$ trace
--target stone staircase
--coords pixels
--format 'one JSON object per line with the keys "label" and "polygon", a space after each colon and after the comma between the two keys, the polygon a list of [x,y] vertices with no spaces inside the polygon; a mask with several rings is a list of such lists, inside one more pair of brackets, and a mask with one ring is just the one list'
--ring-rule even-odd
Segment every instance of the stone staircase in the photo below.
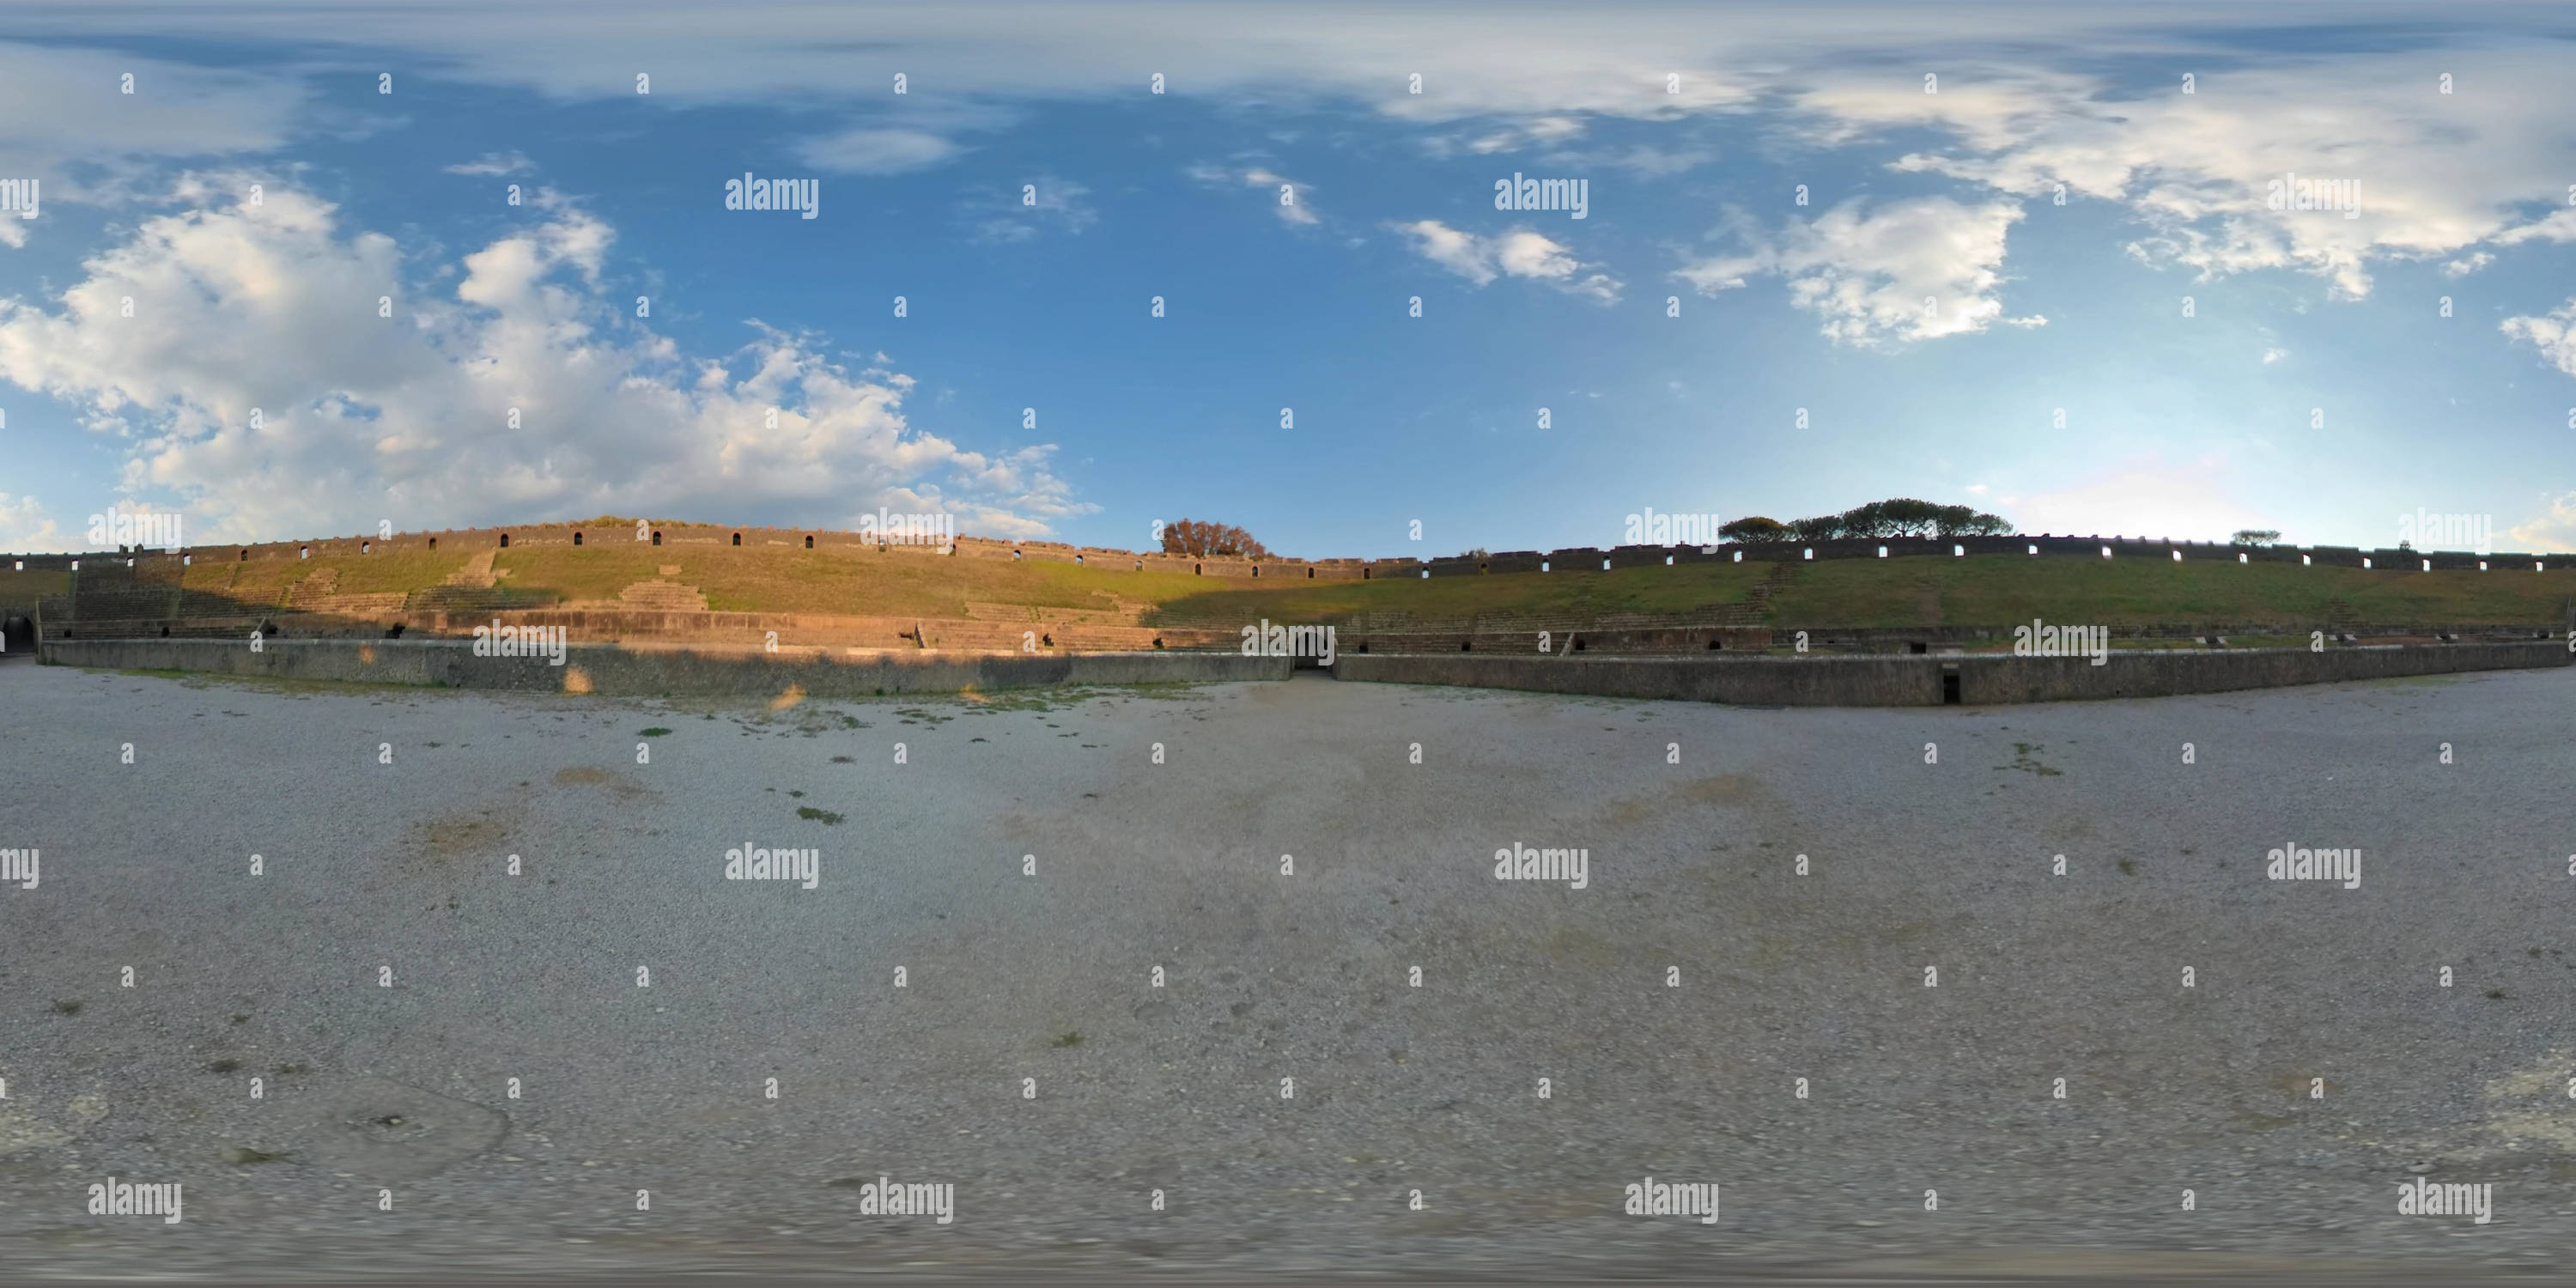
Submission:
{"label": "stone staircase", "polygon": [[288,586],[277,607],[287,612],[373,619],[390,619],[406,611],[410,595],[401,591],[341,593],[337,592],[337,569],[319,569]]}
{"label": "stone staircase", "polygon": [[324,567],[288,585],[280,601],[280,606],[290,611],[318,611],[321,605],[336,596],[337,570]]}
{"label": "stone staircase", "polygon": [[704,594],[695,587],[657,579],[631,584],[620,590],[620,605],[632,609],[653,611],[708,612],[708,603]]}
{"label": "stone staircase", "polygon": [[445,585],[464,587],[489,588],[495,585],[498,579],[493,568],[498,550],[489,548],[479,551],[464,567],[445,578]]}
{"label": "stone staircase", "polygon": [[1066,607],[969,601],[964,606],[968,619],[1001,623],[1024,624],[1050,622],[1109,627],[1141,627],[1145,605],[1121,601],[1111,609],[1087,609]]}
{"label": "stone staircase", "polygon": [[499,612],[543,606],[552,602],[548,597],[497,586],[462,585],[450,583],[424,589],[401,598],[399,609],[406,614],[447,614],[453,617],[477,617]]}
{"label": "stone staircase", "polygon": [[477,617],[515,608],[525,608],[540,600],[501,588],[493,565],[499,550],[489,548],[479,551],[461,568],[447,576],[442,584],[412,592],[402,600],[399,610],[407,614],[446,614],[457,617]]}
{"label": "stone staircase", "polygon": [[1744,601],[1721,606],[1720,624],[1732,626],[1758,626],[1767,623],[1772,597],[1795,582],[1800,574],[1800,563],[1782,560],[1773,562],[1767,575],[1753,587]]}

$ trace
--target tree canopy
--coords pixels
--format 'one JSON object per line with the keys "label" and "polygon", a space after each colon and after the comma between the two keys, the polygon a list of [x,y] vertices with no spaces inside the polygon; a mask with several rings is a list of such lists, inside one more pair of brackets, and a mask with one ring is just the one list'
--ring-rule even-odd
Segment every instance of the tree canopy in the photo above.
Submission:
{"label": "tree canopy", "polygon": [[1721,527],[1720,535],[1731,541],[1754,542],[1790,540],[1819,541],[1846,538],[1939,537],[2011,534],[2014,525],[1995,514],[1979,512],[1965,505],[1939,505],[1912,498],[1893,498],[1865,504],[1839,514],[1799,519],[1785,525],[1763,516],[1746,516]]}
{"label": "tree canopy", "polygon": [[1161,540],[1163,553],[1193,557],[1226,556],[1262,559],[1270,557],[1270,552],[1246,531],[1237,526],[1184,518],[1163,528]]}
{"label": "tree canopy", "polygon": [[1749,543],[1773,542],[1788,540],[1791,535],[1789,526],[1764,516],[1748,516],[1723,525],[1718,531],[1720,538],[1728,542]]}

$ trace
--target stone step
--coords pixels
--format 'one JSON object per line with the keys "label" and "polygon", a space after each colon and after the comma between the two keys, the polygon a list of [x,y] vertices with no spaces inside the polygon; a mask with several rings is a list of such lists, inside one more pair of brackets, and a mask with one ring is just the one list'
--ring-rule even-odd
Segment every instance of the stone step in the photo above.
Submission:
{"label": "stone step", "polygon": [[619,601],[625,607],[650,610],[698,612],[708,611],[708,603],[703,593],[694,587],[662,580],[651,580],[631,584],[620,590]]}
{"label": "stone step", "polygon": [[494,562],[498,553],[497,548],[488,548],[481,551],[462,568],[445,579],[445,584],[453,586],[476,587],[489,587],[495,584]]}

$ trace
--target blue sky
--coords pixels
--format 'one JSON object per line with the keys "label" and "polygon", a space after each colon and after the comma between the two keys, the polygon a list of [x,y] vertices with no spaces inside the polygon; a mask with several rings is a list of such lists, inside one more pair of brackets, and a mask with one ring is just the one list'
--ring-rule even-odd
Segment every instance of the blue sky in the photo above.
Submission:
{"label": "blue sky", "polygon": [[[84,549],[87,517],[117,504],[178,509],[201,543],[633,514],[771,525],[846,525],[875,508],[954,510],[963,532],[1143,548],[1157,519],[1217,518],[1311,558],[1616,543],[1631,512],[1812,515],[1895,494],[1979,505],[2034,531],[2214,538],[2254,525],[2309,543],[2394,545],[2401,513],[2490,515],[2498,547],[2576,550],[2576,98],[2564,79],[2571,39],[2541,6],[1991,7],[1517,6],[777,5],[721,5],[23,7],[0,17],[0,178],[40,181],[37,218],[0,217],[0,549]],[[744,174],[818,182],[819,216],[724,209],[724,181]],[[1518,174],[1585,181],[1587,213],[1495,210],[1494,181]],[[2356,213],[2268,208],[2267,183],[2288,173],[2352,182]]]}

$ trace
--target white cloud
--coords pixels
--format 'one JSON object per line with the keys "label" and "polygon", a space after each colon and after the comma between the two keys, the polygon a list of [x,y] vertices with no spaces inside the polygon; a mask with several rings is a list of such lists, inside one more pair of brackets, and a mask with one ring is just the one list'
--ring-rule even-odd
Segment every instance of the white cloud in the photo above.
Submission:
{"label": "white cloud", "polygon": [[[659,68],[654,91],[693,102],[886,103],[897,71],[913,88],[882,127],[946,138],[968,126],[939,113],[1013,103],[1133,97],[1144,92],[1142,66],[1170,69],[1172,95],[1281,104],[1354,103],[1398,122],[1460,128],[1424,142],[1452,148],[1560,145],[1604,120],[1667,122],[1786,106],[1791,140],[1832,144],[1926,128],[1955,138],[1900,163],[2032,195],[2064,182],[2075,195],[2127,202],[2157,225],[2141,252],[2209,273],[2287,266],[2326,275],[2347,292],[2366,290],[2368,259],[2449,255],[2508,226],[2519,203],[2559,200],[2576,121],[2565,109],[2563,48],[2546,6],[2507,6],[2400,47],[2300,55],[2281,29],[2327,18],[2260,5],[1835,5],[1678,8],[1642,0],[1599,0],[1575,26],[1543,7],[1490,7],[1469,16],[1439,7],[1348,4],[1176,6],[1125,0],[1062,7],[985,0],[939,3],[633,0],[609,23],[569,24],[553,5],[483,7],[466,23],[436,5],[335,8],[330,33],[342,48],[398,50],[454,79],[528,88],[556,98],[634,100],[633,68]],[[301,3],[246,0],[223,5],[48,5],[10,14],[32,80],[0,67],[0,135],[73,116],[85,143],[113,130],[158,153],[185,155],[272,139],[301,93],[293,76],[199,71],[73,47],[80,41],[199,38],[239,44],[310,36],[312,13]],[[2263,179],[2290,170],[2362,181],[2363,220],[2295,219],[2260,208]],[[152,91],[105,113],[51,111],[139,64]],[[2106,74],[2055,70],[2066,66],[2195,68],[2195,94]],[[893,162],[928,154],[920,141],[861,145],[861,154]],[[2424,58],[2434,50],[2460,92],[2438,94]],[[1940,93],[1924,94],[1920,72],[1938,67]]]}
{"label": "white cloud", "polygon": [[2261,357],[2261,363],[2266,366],[2273,365],[2289,356],[2287,350],[2277,347],[2266,347],[2263,351]]}
{"label": "white cloud", "polygon": [[[932,165],[956,155],[955,135],[1012,114],[998,105],[1133,96],[1144,91],[1138,66],[1173,68],[1173,95],[1359,105],[1391,121],[1446,128],[1423,143],[1456,152],[1531,146],[1563,150],[1605,121],[1670,122],[1781,109],[1769,132],[1795,144],[1843,145],[1905,131],[1947,137],[1895,163],[1899,169],[1954,176],[2025,197],[2055,192],[2124,203],[2146,223],[2136,254],[2211,276],[2275,267],[2316,274],[2346,297],[2368,292],[2375,261],[2441,258],[2554,232],[2516,226],[2534,201],[2560,205],[2576,121],[2565,109],[2562,50],[2540,7],[2481,14],[2480,36],[2428,36],[2461,92],[2436,94],[2422,48],[2284,54],[2269,7],[2186,5],[2143,23],[2136,5],[1825,6],[1687,10],[1629,0],[1602,0],[1575,29],[1544,10],[1494,9],[1470,20],[1436,9],[1345,4],[1175,7],[1119,0],[1055,7],[963,0],[937,5],[639,0],[578,34],[581,58],[565,57],[568,29],[548,5],[498,6],[463,24],[433,6],[375,6],[334,13],[333,38],[351,48],[399,49],[455,79],[526,87],[554,97],[634,99],[633,67],[663,67],[654,90],[693,102],[886,103],[894,73],[908,73],[913,90],[875,124],[802,144],[811,164],[873,174]],[[248,0],[220,6],[69,6],[12,13],[13,28],[48,44],[0,46],[0,174],[22,142],[52,163],[132,152],[185,156],[275,146],[306,97],[296,76],[202,71],[73,47],[121,35],[254,42],[306,35],[304,6]],[[2288,171],[2360,182],[2361,219],[2265,209],[2264,181]],[[1696,164],[1696,152],[1644,144],[1597,161],[1653,177]],[[2195,65],[2195,94],[2065,66]],[[103,113],[58,111],[138,65],[150,91]],[[1918,67],[1941,67],[1940,93],[1924,94]],[[2229,61],[2213,52],[2258,46],[2263,56]]]}
{"label": "white cloud", "polygon": [[[472,20],[394,5],[334,10],[331,37],[338,48],[397,51],[445,79],[526,89],[554,99],[636,101],[634,69],[653,68],[653,95],[706,103],[883,104],[899,71],[910,81],[899,125],[945,140],[977,125],[954,115],[999,104],[1120,98],[1145,92],[1142,64],[1169,70],[1171,94],[1217,101],[1255,96],[1291,106],[1356,103],[1384,117],[1416,124],[1517,121],[1516,135],[1543,140],[1579,132],[1584,115],[1655,121],[1753,106],[1758,86],[1738,71],[1748,53],[1836,31],[1844,20],[1767,14],[1759,25],[1676,14],[1660,6],[1607,4],[1589,12],[1578,36],[1549,12],[1497,10],[1472,17],[1367,4],[1195,7],[1113,0],[1075,7],[964,0],[936,5],[868,1],[818,7],[803,0],[748,0],[713,8],[694,0],[633,0],[609,23],[573,21],[543,3],[476,8]],[[81,41],[201,39],[240,45],[310,39],[313,17],[301,3],[246,2],[148,11],[103,5],[10,14],[12,29],[59,43],[26,47],[32,60],[57,59],[65,93],[33,96],[30,103],[74,102],[121,70],[148,65],[125,54],[63,48]],[[295,76],[170,70],[147,83],[216,82],[292,103],[304,94]],[[1959,28],[1897,13],[1873,25],[1891,41]],[[53,114],[8,101],[13,77],[0,67],[0,137],[11,120]],[[920,157],[927,145],[883,143],[879,156]],[[196,132],[241,118],[228,111],[186,124]],[[132,101],[98,118],[141,119]],[[154,146],[165,155],[198,155],[207,149]],[[1681,70],[1680,93],[1666,93],[1665,77]],[[96,149],[62,148],[55,155],[88,158]]]}
{"label": "white cloud", "polygon": [[2463,277],[2483,269],[2494,262],[2495,256],[2489,252],[2480,251],[2453,261],[2445,263],[2442,270],[2446,276],[2456,278]]}
{"label": "white cloud", "polygon": [[1499,126],[1472,137],[1434,136],[1426,140],[1426,147],[1436,156],[1449,156],[1461,151],[1478,155],[1488,155],[1531,147],[1562,144],[1584,135],[1586,123],[1578,117],[1560,114],[1539,114],[1508,119]]}
{"label": "white cloud", "polygon": [[2507,530],[2506,535],[2512,547],[2535,553],[2558,553],[2576,551],[2576,491],[2547,498],[2548,510]]}
{"label": "white cloud", "polygon": [[1277,194],[1271,208],[1285,222],[1296,225],[1312,225],[1319,222],[1311,203],[1312,185],[1296,183],[1266,169],[1255,167],[1244,172],[1243,179],[1247,185],[1268,190]]}
{"label": "white cloud", "polygon": [[2545,316],[2518,316],[2506,318],[2499,327],[2509,337],[2529,343],[2538,348],[2543,358],[2568,375],[2576,377],[2576,297]]}
{"label": "white cloud", "polygon": [[1482,287],[1495,279],[1496,272],[1491,263],[1491,256],[1473,235],[1451,228],[1436,220],[1425,220],[1409,225],[1397,225],[1395,230],[1414,237],[1417,253]]}
{"label": "white cloud", "polygon": [[832,135],[805,140],[797,145],[797,153],[806,163],[828,171],[859,174],[898,174],[930,168],[948,161],[963,152],[959,146],[939,134],[910,128],[856,128]]}
{"label": "white cloud", "polygon": [[2576,209],[2561,209],[2542,219],[2506,230],[2490,239],[2496,245],[2510,246],[2535,241],[2565,242],[2576,241]]}
{"label": "white cloud", "polygon": [[[2092,76],[2016,67],[1967,66],[1944,78],[1936,95],[1881,73],[1835,72],[1793,99],[1819,140],[1839,144],[1887,128],[1930,128],[1955,135],[1956,145],[1905,156],[1892,169],[1952,175],[2023,197],[2067,195],[2125,203],[2149,228],[2130,249],[2143,260],[2195,269],[2202,279],[2262,269],[2292,269],[2325,278],[2339,298],[2368,295],[2372,262],[2448,256],[2504,233],[2527,203],[2558,197],[2559,162],[2576,141],[2560,86],[2563,58],[2553,47],[2446,47],[2444,67],[2477,86],[2476,93],[2439,94],[2413,51],[2261,59],[2240,70],[2201,71],[2189,96],[2175,85],[2139,91]],[[2357,183],[2359,214],[2270,209],[2270,183],[2290,175]]]}
{"label": "white cloud", "polygon": [[1283,222],[1299,226],[1312,226],[1321,222],[1311,200],[1312,185],[1295,182],[1260,165],[1239,170],[1203,165],[1193,165],[1184,172],[1194,180],[1208,186],[1221,188],[1239,186],[1264,190],[1270,195],[1272,209]]}
{"label": "white cloud", "polygon": [[[167,158],[216,156],[265,151],[286,143],[307,103],[307,94],[294,76],[224,70],[60,44],[0,43],[0,176],[41,179],[46,201],[83,202],[122,192],[144,169]],[[136,93],[121,94],[123,75],[134,75]]]}
{"label": "white cloud", "polygon": [[[1057,519],[1088,511],[1048,469],[1049,445],[987,455],[908,428],[900,409],[913,380],[880,364],[855,372],[825,357],[826,342],[754,324],[753,341],[725,358],[694,357],[633,319],[599,283],[614,230],[566,201],[544,193],[546,221],[465,256],[451,296],[406,281],[391,237],[342,228],[335,207],[271,179],[262,206],[200,207],[144,220],[126,241],[96,254],[51,306],[0,299],[0,378],[67,402],[89,426],[122,438],[124,489],[185,508],[192,533],[218,541],[357,531],[389,518],[401,530],[622,512],[774,523],[843,522],[878,505],[937,498],[968,531],[1036,536]],[[394,318],[376,317],[381,295],[395,298]],[[131,295],[137,315],[120,318],[119,300]]]}
{"label": "white cloud", "polygon": [[962,209],[976,221],[975,241],[1013,243],[1031,241],[1049,227],[1077,235],[1097,221],[1097,212],[1087,203],[1090,188],[1077,182],[1045,176],[967,202]]}
{"label": "white cloud", "polygon": [[1412,239],[1414,252],[1481,287],[1503,276],[1542,281],[1573,294],[1583,295],[1605,304],[1616,302],[1622,283],[1577,260],[1568,248],[1529,228],[1514,229],[1498,236],[1481,238],[1431,219],[1391,226]]}
{"label": "white cloud", "polygon": [[1824,319],[1822,333],[1839,343],[1887,345],[1985,331],[1991,325],[2040,326],[2044,317],[2008,318],[1995,294],[2001,284],[2007,228],[2024,216],[2018,204],[1999,200],[1969,207],[1944,196],[1894,202],[1867,214],[1855,199],[1803,223],[1791,220],[1776,237],[1766,237],[1738,218],[1735,235],[1750,244],[1745,253],[1701,258],[1674,273],[1706,295],[1741,287],[1752,273],[1785,277],[1792,302]]}
{"label": "white cloud", "polygon": [[514,150],[506,154],[488,152],[476,160],[444,167],[443,173],[465,176],[494,177],[534,172],[537,166],[521,152]]}
{"label": "white cloud", "polygon": [[69,548],[70,541],[44,507],[33,496],[14,496],[0,491],[0,551],[27,553],[62,551]]}

